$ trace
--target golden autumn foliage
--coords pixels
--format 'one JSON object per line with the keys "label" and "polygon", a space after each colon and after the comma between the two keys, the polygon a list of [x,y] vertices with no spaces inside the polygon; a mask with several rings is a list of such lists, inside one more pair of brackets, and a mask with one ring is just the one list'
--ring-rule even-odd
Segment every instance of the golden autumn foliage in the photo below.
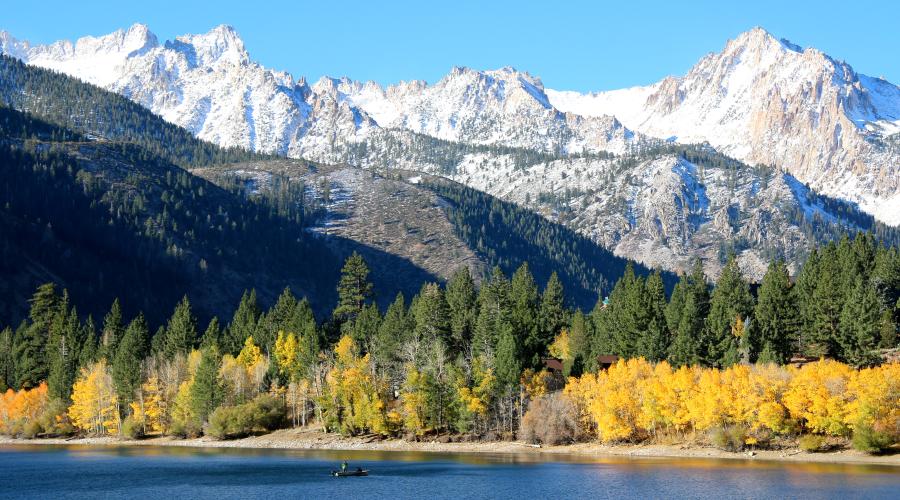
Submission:
{"label": "golden autumn foliage", "polygon": [[114,383],[104,359],[88,367],[82,369],[80,376],[73,385],[72,404],[69,408],[68,413],[74,425],[81,430],[97,435],[108,434],[117,434],[119,425],[117,399]]}
{"label": "golden autumn foliage", "polygon": [[133,418],[143,426],[146,432],[155,433],[165,433],[167,420],[166,409],[165,396],[161,388],[159,379],[152,375],[141,387],[140,397],[135,401],[130,404],[132,411]]}
{"label": "golden autumn foliage", "polygon": [[400,415],[403,426],[407,431],[415,433],[417,435],[421,435],[425,432],[426,392],[426,381],[424,376],[414,365],[408,364],[406,371],[406,377],[400,397]]}
{"label": "golden autumn foliage", "polygon": [[299,348],[299,343],[297,337],[294,333],[286,333],[279,330],[274,348],[274,357],[280,374],[287,380],[293,380],[300,369],[300,363],[298,358]]}
{"label": "golden autumn foliage", "polygon": [[548,353],[553,357],[562,360],[567,360],[571,359],[570,337],[567,329],[562,329],[552,342],[548,347]]}
{"label": "golden autumn foliage", "polygon": [[784,434],[801,431],[845,437],[856,425],[892,433],[895,440],[900,438],[900,364],[893,363],[857,371],[837,361],[824,360],[795,368],[785,368],[774,365],[738,365],[725,369],[686,367],[674,369],[664,361],[654,365],[642,359],[621,360],[607,371],[570,379],[564,392],[578,408],[585,430],[592,431],[604,442],[638,440],[663,432],[678,433],[733,427],[746,428],[751,434],[747,442],[753,442],[752,433],[765,432]]}
{"label": "golden autumn foliage", "polygon": [[49,403],[48,388],[46,383],[42,383],[33,389],[24,389],[17,391],[10,389],[0,395],[0,434],[11,435],[17,435],[23,432],[28,423],[35,422],[44,411]]}
{"label": "golden autumn foliage", "polygon": [[383,395],[385,391],[384,382],[374,377],[369,355],[359,356],[357,346],[351,337],[344,335],[334,347],[335,362],[333,367],[326,376],[327,389],[323,399],[323,405],[329,425],[336,428],[345,434],[353,435],[366,431],[381,434],[388,434],[390,426]]}
{"label": "golden autumn foliage", "polygon": [[849,429],[846,422],[851,398],[848,386],[853,368],[833,360],[822,360],[818,362],[805,365],[801,368],[788,368],[791,375],[790,385],[784,397],[784,403],[793,417],[804,422],[805,427],[813,433],[836,435],[846,435]]}

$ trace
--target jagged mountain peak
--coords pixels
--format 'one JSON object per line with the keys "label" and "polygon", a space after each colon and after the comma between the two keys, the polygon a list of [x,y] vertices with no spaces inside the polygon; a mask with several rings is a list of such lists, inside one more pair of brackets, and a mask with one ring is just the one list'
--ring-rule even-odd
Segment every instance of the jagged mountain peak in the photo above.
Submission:
{"label": "jagged mountain peak", "polygon": [[803,48],[773,35],[762,28],[754,28],[729,41],[722,51],[705,56],[683,76],[665,79],[649,86],[591,94],[548,91],[552,105],[564,111],[593,116],[608,114],[616,116],[627,127],[657,138],[685,143],[709,143],[715,148],[747,163],[778,166],[823,194],[856,202],[866,211],[891,224],[900,224],[900,152],[883,139],[900,131],[900,88],[888,82],[856,73],[849,64],[834,59],[816,48]]}
{"label": "jagged mountain peak", "polygon": [[249,55],[242,39],[234,28],[229,25],[222,24],[203,34],[193,35],[184,35],[176,38],[176,41],[189,45],[193,48],[198,66],[208,66],[224,62],[233,65],[249,64]]}
{"label": "jagged mountain peak", "polygon": [[804,49],[784,38],[779,38],[761,26],[756,26],[746,31],[741,33],[733,39],[729,40],[726,45],[725,51],[740,49],[763,49],[798,52],[802,53]]}

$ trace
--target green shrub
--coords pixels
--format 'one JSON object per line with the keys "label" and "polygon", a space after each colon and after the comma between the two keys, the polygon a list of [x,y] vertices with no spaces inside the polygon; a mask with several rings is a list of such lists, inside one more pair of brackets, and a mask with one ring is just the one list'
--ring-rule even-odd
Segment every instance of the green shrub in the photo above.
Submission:
{"label": "green shrub", "polygon": [[39,434],[43,432],[43,429],[39,421],[35,419],[25,422],[22,428],[22,437],[27,439],[31,439],[35,438]]}
{"label": "green shrub", "polygon": [[820,452],[825,450],[827,445],[825,436],[810,434],[805,434],[799,438],[798,443],[799,447],[802,451],[814,453],[815,452]]}
{"label": "green shrub", "polygon": [[868,453],[880,453],[885,451],[895,442],[895,438],[888,432],[882,431],[866,425],[856,425],[852,438],[852,445],[854,449]]}
{"label": "green shrub", "polygon": [[205,433],[218,439],[231,439],[246,436],[258,430],[266,431],[275,430],[285,419],[285,409],[279,399],[269,395],[260,395],[252,401],[236,406],[225,406],[217,408],[210,416]]}
{"label": "green shrub", "polygon": [[185,438],[195,438],[200,436],[202,429],[201,424],[197,421],[193,419],[184,420],[178,419],[173,419],[169,430],[169,434],[176,437]]}
{"label": "green shrub", "polygon": [[61,399],[54,399],[49,402],[47,406],[37,419],[43,433],[54,435],[68,435],[74,433],[74,428],[69,419],[67,414],[68,408],[67,404]]}
{"label": "green shrub", "polygon": [[122,423],[120,431],[120,436],[131,439],[139,439],[144,437],[144,429],[143,424],[135,419],[133,415],[129,415]]}
{"label": "green shrub", "polygon": [[726,451],[735,452],[741,451],[745,447],[747,436],[747,430],[744,426],[735,425],[733,426],[719,426],[710,430],[709,439],[713,446]]}

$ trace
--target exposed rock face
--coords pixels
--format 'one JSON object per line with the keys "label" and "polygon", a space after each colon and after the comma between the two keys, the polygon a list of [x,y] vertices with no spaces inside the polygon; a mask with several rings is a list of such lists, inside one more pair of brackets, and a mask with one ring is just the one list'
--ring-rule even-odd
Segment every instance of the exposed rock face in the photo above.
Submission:
{"label": "exposed rock face", "polygon": [[705,56],[683,77],[665,79],[651,86],[588,95],[548,91],[551,103],[557,108],[586,115],[613,114],[632,129],[657,137],[687,143],[708,142],[718,150],[749,163],[779,166],[822,193],[859,203],[864,210],[893,225],[900,224],[900,153],[883,140],[900,129],[900,88],[884,80],[858,74],[848,65],[812,48],[803,49],[783,40],[778,40],[759,27],[729,41],[722,52]]}
{"label": "exposed rock face", "polygon": [[[888,82],[855,73],[851,67],[814,49],[802,49],[756,28],[739,36],[720,53],[705,56],[683,77],[670,77],[650,86],[592,94],[546,90],[539,78],[509,67],[487,72],[457,67],[434,85],[417,80],[389,86],[325,77],[310,86],[306,80],[254,64],[234,30],[224,25],[202,35],[188,35],[161,43],[143,24],[122,32],[36,47],[0,31],[0,50],[34,64],[69,73],[127,96],[200,137],[217,143],[330,163],[345,163],[377,169],[401,168],[446,176],[497,196],[526,205],[587,234],[623,256],[668,269],[684,269],[699,255],[712,275],[717,274],[724,252],[735,249],[748,275],[760,277],[769,258],[780,256],[796,265],[818,237],[809,227],[823,221],[857,229],[845,213],[830,212],[810,189],[851,202],[885,222],[900,225],[900,88]],[[695,164],[659,146],[665,142],[708,143],[715,149],[746,162]],[[747,165],[774,165],[775,171],[754,168]]]}

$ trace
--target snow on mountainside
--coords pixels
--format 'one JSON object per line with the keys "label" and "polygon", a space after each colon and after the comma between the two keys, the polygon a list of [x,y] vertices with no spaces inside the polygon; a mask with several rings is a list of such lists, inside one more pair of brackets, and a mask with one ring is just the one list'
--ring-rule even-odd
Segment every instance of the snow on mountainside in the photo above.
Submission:
{"label": "snow on mountainside", "polygon": [[46,46],[36,46],[14,39],[7,32],[0,33],[0,49],[31,64],[57,70],[120,93],[147,107],[167,120],[186,128],[199,137],[224,146],[237,146],[259,151],[299,156],[324,157],[332,150],[335,136],[351,139],[366,134],[375,124],[371,119],[328,93],[314,94],[303,79],[297,80],[287,73],[267,69],[251,61],[242,41],[232,27],[220,26],[203,35],[186,35],[161,44],[145,25],[136,24],[126,31],[121,30],[103,37],[85,37],[74,43],[65,41]]}
{"label": "snow on mountainside", "polygon": [[501,145],[570,154],[602,151],[625,152],[635,135],[610,116],[584,117],[560,112],[551,105],[540,79],[508,67],[493,71],[479,71],[458,67],[441,80],[430,86],[421,81],[401,83],[384,89],[371,82],[363,85],[345,79],[338,81],[338,87],[347,101],[365,111],[383,127],[403,129],[445,140],[486,145]]}
{"label": "snow on mountainside", "polygon": [[[254,63],[236,32],[227,26],[161,43],[144,25],[138,25],[108,35],[34,46],[0,31],[0,50],[30,63],[67,73],[125,95],[198,136],[216,143],[330,163],[346,163],[378,170],[403,169],[441,175],[530,208],[583,233],[623,256],[674,271],[687,268],[694,257],[702,257],[710,275],[715,276],[728,250],[737,251],[747,275],[759,277],[771,257],[783,257],[796,266],[811,245],[846,230],[867,229],[872,223],[850,204],[820,199],[816,192],[855,203],[884,222],[900,223],[900,88],[888,82],[855,73],[849,66],[813,49],[802,50],[757,28],[728,43],[723,53],[706,55],[687,75],[646,86],[589,95],[545,89],[540,79],[509,67],[487,72],[457,67],[437,83],[414,81],[383,87],[376,83],[324,77],[314,83]],[[708,142],[712,147],[682,147],[665,141],[684,143]],[[772,165],[776,170],[749,165]],[[735,162],[721,152],[745,161]]]}
{"label": "snow on mountainside", "polygon": [[403,83],[383,89],[373,82],[364,84],[346,79],[323,78],[312,86],[286,73],[267,69],[251,61],[241,39],[231,27],[220,26],[203,35],[187,35],[162,43],[143,25],[138,24],[102,37],[85,37],[74,43],[64,41],[45,46],[34,46],[0,31],[0,49],[29,63],[63,72],[127,96],[172,122],[188,129],[201,138],[223,145],[325,161],[342,161],[349,144],[361,142],[379,128],[400,128],[449,140],[480,144],[519,147],[557,153],[572,153],[627,150],[636,137],[611,116],[583,117],[559,112],[551,106],[540,80],[509,68],[484,73],[458,67],[433,87],[421,82]]}
{"label": "snow on mountainside", "polygon": [[590,94],[546,91],[551,103],[558,109],[587,116],[614,115],[628,127],[654,137],[686,143],[708,142],[720,151],[747,162],[779,166],[820,192],[859,203],[861,207],[887,223],[900,225],[900,152],[884,143],[883,138],[900,130],[900,88],[884,80],[857,74],[850,66],[812,48],[803,49],[783,40],[778,40],[761,28],[755,28],[728,42],[724,50],[704,57],[684,77],[670,77],[650,86]]}

